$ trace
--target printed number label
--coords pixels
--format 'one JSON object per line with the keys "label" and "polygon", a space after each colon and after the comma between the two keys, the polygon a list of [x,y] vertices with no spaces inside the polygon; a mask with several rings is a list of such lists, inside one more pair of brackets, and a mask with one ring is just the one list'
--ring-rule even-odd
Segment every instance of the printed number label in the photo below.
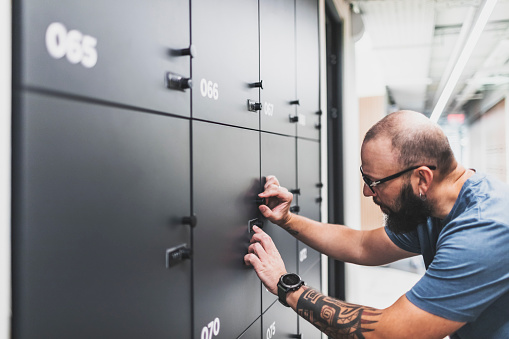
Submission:
{"label": "printed number label", "polygon": [[274,106],[273,104],[266,102],[265,101],[263,108],[264,106],[264,114],[268,116],[273,116]]}
{"label": "printed number label", "polygon": [[91,68],[96,65],[98,58],[98,54],[96,49],[97,39],[91,36],[82,34],[80,31],[76,30],[67,31],[66,27],[62,23],[54,22],[49,25],[46,32],[45,41],[48,52],[53,58],[58,59],[63,58],[65,55],[67,59],[71,64],[76,64],[80,63],[87,68]]}
{"label": "printed number label", "polygon": [[267,334],[266,338],[269,339],[270,339],[275,335],[276,331],[276,324],[274,321],[267,330],[266,334]]}
{"label": "printed number label", "polygon": [[218,90],[218,84],[211,81],[207,81],[206,79],[202,79],[200,83],[200,90],[201,94],[203,97],[207,97],[211,99],[218,100],[219,93]]}
{"label": "printed number label", "polygon": [[212,339],[213,337],[218,335],[220,330],[220,322],[219,318],[215,318],[213,322],[212,320],[208,325],[203,327],[201,333],[201,339]]}

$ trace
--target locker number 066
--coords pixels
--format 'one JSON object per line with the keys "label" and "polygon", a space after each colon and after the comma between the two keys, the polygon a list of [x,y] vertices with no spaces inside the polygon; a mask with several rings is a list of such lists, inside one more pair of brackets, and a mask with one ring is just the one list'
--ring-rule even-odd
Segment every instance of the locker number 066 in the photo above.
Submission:
{"label": "locker number 066", "polygon": [[201,339],[212,339],[213,337],[218,335],[220,330],[220,322],[219,318],[216,317],[213,322],[212,320],[208,325],[203,327],[201,333]]}
{"label": "locker number 066", "polygon": [[98,58],[98,54],[96,49],[97,39],[94,37],[84,34],[77,30],[67,30],[63,24],[58,22],[53,22],[48,27],[46,31],[45,41],[48,52],[53,58],[58,59],[62,58],[65,56],[71,64],[76,64],[80,63],[87,68],[91,68],[96,65]]}
{"label": "locker number 066", "polygon": [[201,79],[200,86],[200,90],[201,94],[203,97],[207,97],[211,99],[218,100],[219,93],[218,88],[218,84],[211,81],[207,81],[206,79]]}

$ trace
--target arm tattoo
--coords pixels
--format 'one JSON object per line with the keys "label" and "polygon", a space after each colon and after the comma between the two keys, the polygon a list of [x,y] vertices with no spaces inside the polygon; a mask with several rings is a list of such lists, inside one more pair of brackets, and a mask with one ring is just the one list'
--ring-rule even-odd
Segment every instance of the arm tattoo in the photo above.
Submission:
{"label": "arm tattoo", "polygon": [[295,236],[299,234],[299,232],[292,229],[290,228],[292,227],[286,226],[282,228],[286,229],[285,230],[293,236]]}
{"label": "arm tattoo", "polygon": [[299,298],[297,305],[297,313],[327,335],[333,338],[343,338],[364,339],[364,333],[374,331],[373,324],[377,323],[382,311],[373,308],[347,303],[324,295],[308,287]]}

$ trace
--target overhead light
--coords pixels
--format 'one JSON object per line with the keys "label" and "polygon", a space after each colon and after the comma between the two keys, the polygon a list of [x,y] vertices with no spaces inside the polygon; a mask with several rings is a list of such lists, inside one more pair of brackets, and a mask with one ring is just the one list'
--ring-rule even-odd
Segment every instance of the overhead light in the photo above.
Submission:
{"label": "overhead light", "polygon": [[486,0],[480,5],[477,18],[467,39],[459,57],[439,98],[431,115],[430,119],[435,122],[438,121],[445,107],[448,102],[453,91],[467,63],[490,16],[496,4],[497,0]]}

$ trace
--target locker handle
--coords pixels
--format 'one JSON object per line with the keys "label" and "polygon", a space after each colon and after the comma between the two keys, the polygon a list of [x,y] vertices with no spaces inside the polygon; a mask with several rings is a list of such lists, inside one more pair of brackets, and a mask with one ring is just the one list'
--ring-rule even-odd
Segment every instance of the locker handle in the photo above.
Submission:
{"label": "locker handle", "polygon": [[288,103],[291,105],[300,105],[300,101],[298,100],[293,100]]}
{"label": "locker handle", "polygon": [[260,220],[256,218],[248,221],[248,232],[249,234],[253,234],[254,232],[252,228],[256,225],[257,226],[260,228],[263,228],[264,224],[263,221]]}
{"label": "locker handle", "polygon": [[166,250],[166,268],[170,268],[185,260],[193,258],[192,257],[192,249],[188,248],[186,244],[183,244]]}
{"label": "locker handle", "polygon": [[183,77],[183,76],[169,72],[167,72],[166,75],[166,88],[183,91],[193,87],[192,79]]}
{"label": "locker handle", "polygon": [[300,206],[296,205],[297,206],[291,206],[290,208],[290,212],[295,213],[301,212],[300,211]]}
{"label": "locker handle", "polygon": [[254,112],[258,111],[262,109],[262,104],[258,102],[256,102],[252,100],[248,99],[247,102],[247,107],[248,111]]}
{"label": "locker handle", "polygon": [[171,50],[171,55],[176,56],[190,56],[191,58],[195,58],[197,55],[197,50],[195,46],[191,44],[188,48],[182,49],[177,49]]}
{"label": "locker handle", "polygon": [[291,123],[295,123],[299,121],[299,116],[295,116],[289,115],[289,119]]}
{"label": "locker handle", "polygon": [[291,189],[290,192],[291,193],[296,195],[300,195],[301,193],[301,192],[300,188],[295,188],[297,189]]}

